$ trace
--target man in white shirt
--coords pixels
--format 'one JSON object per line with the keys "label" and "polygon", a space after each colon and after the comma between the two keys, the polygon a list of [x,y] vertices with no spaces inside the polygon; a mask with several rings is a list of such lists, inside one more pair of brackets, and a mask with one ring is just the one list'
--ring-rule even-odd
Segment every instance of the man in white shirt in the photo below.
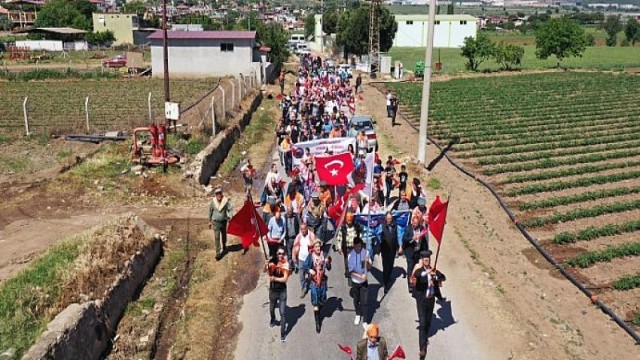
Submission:
{"label": "man in white shirt", "polygon": [[386,103],[387,113],[387,117],[391,117],[391,105],[392,94],[390,90],[388,90],[386,96]]}
{"label": "man in white shirt", "polygon": [[354,307],[356,314],[354,321],[354,325],[359,325],[362,320],[366,330],[368,324],[367,318],[368,316],[368,283],[367,274],[372,264],[368,250],[363,248],[363,240],[359,237],[354,238],[354,246],[348,257],[348,269],[353,285],[350,292],[354,302]]}
{"label": "man in white shirt", "polygon": [[[295,272],[298,273],[310,252],[310,248],[315,241],[315,237],[314,233],[309,231],[306,223],[300,223],[300,232],[295,239],[293,247],[293,256],[295,267]],[[306,280],[304,272],[300,272],[301,298],[305,296],[308,291],[308,286],[309,284]]]}

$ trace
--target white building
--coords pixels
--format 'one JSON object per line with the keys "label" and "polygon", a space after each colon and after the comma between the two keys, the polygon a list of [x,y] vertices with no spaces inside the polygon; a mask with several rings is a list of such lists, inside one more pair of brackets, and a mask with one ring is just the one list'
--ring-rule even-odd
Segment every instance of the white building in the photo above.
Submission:
{"label": "white building", "polygon": [[[171,76],[182,77],[210,77],[233,76],[237,77],[241,74],[248,76],[255,72],[259,81],[264,80],[265,70],[269,65],[261,55],[256,45],[256,31],[168,31],[168,44],[169,72]],[[151,47],[152,72],[154,77],[160,77],[164,76],[162,36],[162,31],[157,31],[148,37]]]}
{"label": "white building", "polygon": [[[436,15],[434,39],[434,47],[454,48],[463,46],[464,38],[477,36],[478,19],[469,15]],[[428,24],[428,15],[418,14],[412,15],[396,14],[395,18],[398,24],[398,30],[394,39],[393,46],[398,47],[426,47],[427,42]]]}

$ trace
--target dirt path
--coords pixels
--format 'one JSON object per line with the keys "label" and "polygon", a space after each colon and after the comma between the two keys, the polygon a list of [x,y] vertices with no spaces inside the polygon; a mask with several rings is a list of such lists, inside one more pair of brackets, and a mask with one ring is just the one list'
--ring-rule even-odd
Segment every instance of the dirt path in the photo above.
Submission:
{"label": "dirt path", "polygon": [[[622,359],[635,358],[630,354],[638,354],[638,350],[630,337],[594,306],[570,283],[553,272],[543,258],[536,253],[511,223],[489,191],[454,168],[443,158],[429,175],[438,179],[443,187],[435,192],[442,195],[452,191],[442,253],[442,270],[448,274],[462,264],[466,274],[458,279],[449,277],[446,292],[460,292],[473,299],[474,306],[463,307],[457,312],[462,316],[477,317],[484,313],[473,332],[482,331],[483,341],[509,347],[513,358],[580,359]],[[383,134],[391,148],[413,156],[417,153],[417,132],[404,121],[392,129],[385,115],[384,101],[380,92],[371,86],[366,86],[360,108],[377,117],[378,132]],[[438,154],[436,147],[430,144],[427,151],[427,162],[432,161]],[[458,299],[452,296],[452,304],[457,305]],[[437,334],[432,343],[439,341]]]}

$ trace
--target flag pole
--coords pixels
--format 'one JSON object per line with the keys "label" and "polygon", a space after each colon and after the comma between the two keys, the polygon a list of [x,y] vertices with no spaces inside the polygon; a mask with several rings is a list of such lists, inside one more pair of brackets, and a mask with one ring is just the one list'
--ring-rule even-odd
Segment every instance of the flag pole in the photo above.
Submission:
{"label": "flag pole", "polygon": [[[440,249],[442,241],[442,237],[438,243],[438,245],[433,268],[436,269],[437,269],[437,265]],[[448,208],[451,195],[451,190],[450,190],[447,196],[447,208]],[[444,220],[446,221],[446,219]],[[446,224],[446,222],[444,223]]]}
{"label": "flag pole", "polygon": [[260,240],[262,245],[264,257],[265,257],[265,260],[269,260],[266,252],[266,248],[264,242],[263,235],[261,232],[257,217],[256,211],[254,205],[253,206],[254,203],[252,199],[251,193],[247,194],[248,199],[251,203],[252,208],[252,212]]}
{"label": "flag pole", "polygon": [[340,232],[340,229],[344,221],[346,214],[346,209],[350,201],[351,201],[352,195],[350,195],[344,205],[340,219],[335,230],[334,236],[331,242],[335,244],[335,242]]}

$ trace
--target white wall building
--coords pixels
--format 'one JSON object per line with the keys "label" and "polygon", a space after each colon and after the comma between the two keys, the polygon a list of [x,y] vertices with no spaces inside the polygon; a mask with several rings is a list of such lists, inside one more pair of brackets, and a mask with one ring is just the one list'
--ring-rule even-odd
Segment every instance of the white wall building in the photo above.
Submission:
{"label": "white wall building", "polygon": [[[469,15],[436,15],[434,39],[434,47],[447,47],[451,48],[463,46],[465,37],[476,37],[478,19]],[[395,18],[398,24],[398,30],[395,36],[393,44],[394,47],[426,47],[427,42],[428,24],[428,15],[419,14],[413,15],[396,14]]]}
{"label": "white wall building", "polygon": [[[241,74],[248,76],[255,72],[259,81],[263,78],[264,70],[269,64],[262,62],[260,54],[256,46],[256,31],[168,31],[168,40],[169,72],[171,76],[182,77],[211,77],[232,76],[237,77]],[[152,72],[154,77],[162,77],[164,74],[162,41],[163,37],[162,31],[157,31],[148,37],[151,47]]]}

